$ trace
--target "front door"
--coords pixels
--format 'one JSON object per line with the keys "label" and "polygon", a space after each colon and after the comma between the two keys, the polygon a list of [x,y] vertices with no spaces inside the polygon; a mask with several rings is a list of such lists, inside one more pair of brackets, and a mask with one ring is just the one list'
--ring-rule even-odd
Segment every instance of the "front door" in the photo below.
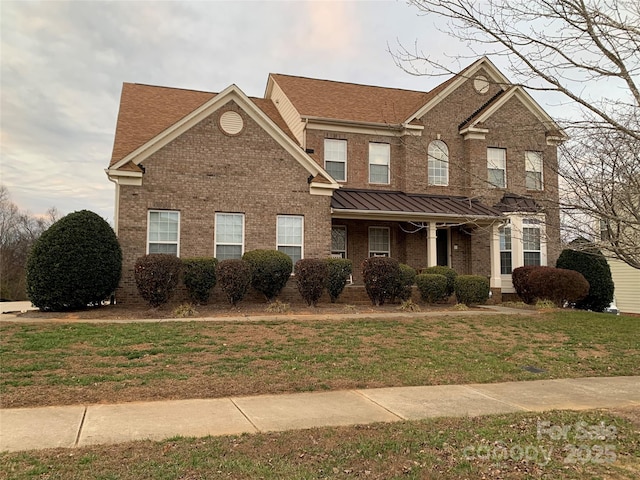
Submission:
{"label": "front door", "polygon": [[437,266],[448,266],[449,254],[449,229],[436,229],[436,240],[437,262]]}

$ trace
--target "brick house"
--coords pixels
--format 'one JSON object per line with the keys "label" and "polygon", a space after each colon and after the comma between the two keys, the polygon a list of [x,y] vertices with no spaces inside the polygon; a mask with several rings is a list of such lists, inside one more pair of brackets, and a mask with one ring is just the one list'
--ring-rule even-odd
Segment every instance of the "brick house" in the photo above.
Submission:
{"label": "brick house", "polygon": [[135,297],[133,266],[136,258],[147,253],[164,252],[190,257],[238,258],[245,251],[261,248],[280,249],[295,259],[340,256],[353,260],[355,282],[360,281],[359,264],[370,255],[386,255],[417,268],[434,265],[449,265],[462,274],[487,275],[494,293],[512,292],[510,270],[525,264],[554,264],[560,249],[557,162],[557,146],[565,137],[556,124],[522,88],[511,84],[485,56],[429,92],[402,90],[276,74],[269,75],[264,98],[249,98],[233,84],[220,94],[125,83],[123,87],[112,158],[106,173],[116,187],[115,228],[123,249],[124,270],[118,300]]}

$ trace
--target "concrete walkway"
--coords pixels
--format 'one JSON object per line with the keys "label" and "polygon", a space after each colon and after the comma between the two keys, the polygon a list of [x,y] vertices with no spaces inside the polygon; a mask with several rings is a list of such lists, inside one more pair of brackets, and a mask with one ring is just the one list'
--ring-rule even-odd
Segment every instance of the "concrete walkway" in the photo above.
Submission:
{"label": "concrete walkway", "polygon": [[160,440],[174,436],[199,436],[236,434],[398,421],[451,416],[471,416],[526,411],[537,412],[558,409],[580,410],[601,408],[640,407],[640,377],[607,377],[484,384],[388,388],[211,399],[200,399],[114,404],[79,405],[35,408],[0,409],[0,451],[16,451],[57,447],[69,448],[100,444],[118,443],[144,439]]}

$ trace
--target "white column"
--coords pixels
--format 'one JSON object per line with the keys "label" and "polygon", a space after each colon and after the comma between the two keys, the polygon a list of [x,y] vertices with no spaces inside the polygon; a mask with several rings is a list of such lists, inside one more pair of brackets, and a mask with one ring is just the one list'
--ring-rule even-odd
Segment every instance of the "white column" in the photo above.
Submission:
{"label": "white column", "polygon": [[432,221],[428,225],[427,251],[428,256],[427,261],[428,267],[435,266],[437,265],[437,255],[436,232],[436,223]]}
{"label": "white column", "polygon": [[500,250],[499,223],[495,223],[490,226],[490,264],[491,268],[490,285],[491,288],[501,288]]}

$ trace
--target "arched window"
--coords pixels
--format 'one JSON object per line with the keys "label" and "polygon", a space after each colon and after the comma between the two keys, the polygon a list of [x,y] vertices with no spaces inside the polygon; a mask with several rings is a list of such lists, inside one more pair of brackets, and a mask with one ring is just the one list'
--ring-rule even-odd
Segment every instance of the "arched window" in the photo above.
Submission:
{"label": "arched window", "polygon": [[448,177],[449,155],[447,144],[440,140],[434,140],[428,144],[428,185],[447,186],[448,184]]}

